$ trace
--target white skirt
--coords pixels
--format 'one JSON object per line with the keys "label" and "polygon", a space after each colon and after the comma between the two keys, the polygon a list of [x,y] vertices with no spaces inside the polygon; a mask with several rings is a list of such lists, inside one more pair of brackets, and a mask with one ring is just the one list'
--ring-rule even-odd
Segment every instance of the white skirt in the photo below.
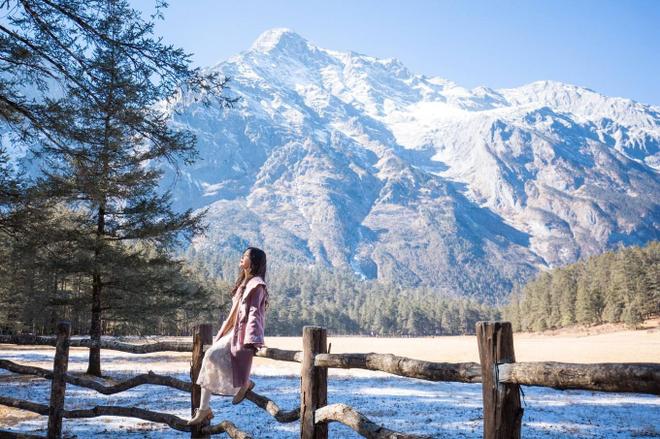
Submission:
{"label": "white skirt", "polygon": [[233,387],[233,375],[232,370],[230,345],[233,332],[233,328],[229,333],[217,340],[205,353],[196,383],[210,391],[212,394],[230,396],[234,396],[240,387]]}

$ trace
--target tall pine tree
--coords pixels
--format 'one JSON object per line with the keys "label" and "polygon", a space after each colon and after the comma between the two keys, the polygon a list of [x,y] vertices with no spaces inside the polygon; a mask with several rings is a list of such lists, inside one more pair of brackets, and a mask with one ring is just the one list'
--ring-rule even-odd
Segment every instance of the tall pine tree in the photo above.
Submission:
{"label": "tall pine tree", "polygon": [[[103,313],[118,310],[123,303],[176,307],[181,265],[169,253],[179,243],[200,230],[200,217],[189,212],[177,213],[170,208],[170,194],[158,192],[159,165],[166,161],[175,164],[195,159],[195,140],[192,133],[169,128],[166,108],[160,104],[185,88],[205,92],[203,96],[231,106],[232,101],[220,95],[228,79],[202,76],[198,70],[190,68],[190,56],[178,49],[163,44],[153,33],[154,22],[145,20],[124,0],[81,1],[43,0],[34,2],[19,2],[0,27],[2,61],[5,75],[0,85],[0,118],[16,132],[39,146],[38,155],[45,165],[37,186],[41,198],[68,209],[71,213],[61,225],[79,257],[73,269],[91,277],[91,312],[90,335],[94,346],[90,350],[88,374],[101,375],[99,344]],[[39,95],[38,99],[26,97],[24,90],[31,87]]]}

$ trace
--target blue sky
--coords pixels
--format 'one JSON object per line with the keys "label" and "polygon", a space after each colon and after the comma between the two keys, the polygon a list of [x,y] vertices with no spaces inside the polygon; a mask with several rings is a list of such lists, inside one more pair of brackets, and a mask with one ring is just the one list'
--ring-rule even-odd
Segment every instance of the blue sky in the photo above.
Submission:
{"label": "blue sky", "polygon": [[[350,50],[382,58],[397,57],[413,72],[450,79],[465,87],[483,85],[495,88],[517,86],[541,79],[557,80],[590,88],[607,95],[627,97],[641,102],[660,105],[660,1],[624,0],[469,1],[411,0],[406,1],[374,0],[278,1],[172,0],[156,30],[167,41],[194,53],[195,64],[202,66],[212,65],[248,48],[261,32],[274,27],[291,28],[318,46],[338,50]],[[132,0],[135,6],[145,11],[153,11],[153,0]]]}

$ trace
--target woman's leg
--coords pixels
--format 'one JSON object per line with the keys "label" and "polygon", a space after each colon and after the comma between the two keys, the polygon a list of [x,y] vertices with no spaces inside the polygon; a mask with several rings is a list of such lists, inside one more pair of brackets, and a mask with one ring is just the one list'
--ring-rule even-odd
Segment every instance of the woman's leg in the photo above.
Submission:
{"label": "woman's leg", "polygon": [[209,406],[211,392],[203,386],[201,388],[201,396],[200,407],[196,409],[194,415],[187,423],[187,425],[195,425],[210,419],[214,417]]}
{"label": "woman's leg", "polygon": [[200,409],[201,409],[205,410],[210,408],[209,405],[210,402],[211,392],[207,389],[205,387],[201,387],[201,394]]}

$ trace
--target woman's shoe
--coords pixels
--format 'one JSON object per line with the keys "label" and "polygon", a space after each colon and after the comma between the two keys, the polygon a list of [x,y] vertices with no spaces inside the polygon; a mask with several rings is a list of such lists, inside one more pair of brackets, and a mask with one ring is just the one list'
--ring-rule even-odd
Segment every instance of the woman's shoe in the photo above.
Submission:
{"label": "woman's shoe", "polygon": [[196,408],[194,417],[190,419],[187,423],[187,425],[195,425],[200,423],[206,420],[209,420],[213,418],[213,414],[211,409],[206,409]]}
{"label": "woman's shoe", "polygon": [[249,384],[245,387],[241,387],[238,392],[234,395],[232,402],[233,405],[240,403],[245,397],[248,391],[252,390],[254,388],[255,384],[252,380],[249,380]]}

